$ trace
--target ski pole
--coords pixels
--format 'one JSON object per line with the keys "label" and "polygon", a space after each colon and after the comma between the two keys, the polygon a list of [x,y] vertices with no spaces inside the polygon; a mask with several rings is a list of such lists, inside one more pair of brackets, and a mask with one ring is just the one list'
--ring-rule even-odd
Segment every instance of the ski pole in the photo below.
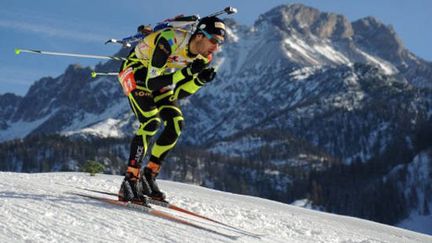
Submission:
{"label": "ski pole", "polygon": [[91,74],[92,79],[93,78],[96,78],[98,76],[116,76],[120,73],[114,72],[97,72],[93,71]]}
{"label": "ski pole", "polygon": [[141,33],[138,34],[124,38],[120,40],[116,39],[111,39],[105,42],[105,44],[112,43],[122,44],[125,47],[130,47],[132,46],[131,43],[137,42],[141,40],[145,37],[145,35]]}
{"label": "ski pole", "polygon": [[[160,26],[164,26],[168,24],[168,23],[172,24],[176,22],[176,21],[181,22],[178,26],[182,26],[187,24],[191,22],[196,22],[190,25],[193,25],[197,24],[195,23],[201,19],[198,15],[193,15],[191,16],[185,17],[181,17],[170,19],[165,20],[157,24],[153,29],[154,31],[163,28]],[[131,36],[126,37],[120,40],[116,39],[109,39],[109,40],[105,42],[105,44],[112,43],[122,44],[125,47],[132,47],[131,43],[137,42],[141,40],[148,34],[152,32],[151,28],[150,26],[150,30],[146,30],[147,34],[138,33],[138,34]],[[218,16],[223,14],[227,14],[229,15],[234,14],[238,12],[236,8],[229,6],[224,9],[208,15],[204,17],[211,17]]]}
{"label": "ski pole", "polygon": [[[93,78],[96,78],[98,76],[116,76],[120,73],[116,72],[97,72],[93,71],[91,74],[92,79]],[[213,67],[215,72],[217,72],[220,66],[216,66],[214,67]]]}
{"label": "ski pole", "polygon": [[237,9],[233,7],[229,6],[224,9],[225,10],[218,11],[214,13],[207,16],[208,17],[212,17],[221,15],[225,13],[228,14],[228,15],[237,13]]}
{"label": "ski pole", "polygon": [[39,50],[23,49],[17,49],[19,48],[15,49],[15,54],[26,53],[38,54],[45,55],[64,56],[76,57],[85,58],[104,59],[120,61],[128,60],[127,58],[115,56],[108,56],[96,55],[80,54],[74,53],[56,52]]}
{"label": "ski pole", "polygon": [[[92,78],[96,78],[98,76],[116,76],[120,73],[116,72],[95,72],[94,70],[91,74],[91,75]],[[213,67],[215,72],[217,72],[220,66],[221,65],[218,65]]]}

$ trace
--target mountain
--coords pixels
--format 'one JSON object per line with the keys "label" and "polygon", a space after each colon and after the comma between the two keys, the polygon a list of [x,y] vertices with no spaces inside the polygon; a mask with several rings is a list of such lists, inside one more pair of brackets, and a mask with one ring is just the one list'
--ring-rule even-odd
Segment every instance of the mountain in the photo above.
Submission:
{"label": "mountain", "polygon": [[[395,225],[413,215],[429,216],[432,205],[432,189],[424,182],[432,179],[432,125],[432,64],[417,57],[406,48],[391,26],[387,26],[371,16],[350,23],[345,16],[320,11],[300,4],[279,6],[261,15],[252,27],[240,25],[230,18],[226,20],[228,37],[223,49],[214,59],[219,71],[216,80],[182,103],[186,126],[179,145],[167,161],[161,174],[162,178],[189,182],[227,191],[265,197],[285,202],[306,198],[315,209],[355,216]],[[2,170],[34,172],[41,171],[76,170],[87,160],[101,160],[109,169],[105,172],[118,174],[123,171],[121,160],[126,161],[129,139],[136,124],[116,79],[112,77],[90,78],[90,68],[71,65],[61,77],[44,78],[36,82],[23,98],[8,94],[0,95],[0,115],[0,159]],[[120,64],[112,61],[95,66],[96,71],[117,71]],[[125,55],[129,50],[123,49],[117,55]],[[416,175],[422,175],[426,180],[416,180]]]}
{"label": "mountain", "polygon": [[0,101],[0,105],[2,108],[0,111],[0,129],[6,129],[7,127],[7,122],[11,117],[15,110],[15,109],[20,102],[22,98],[14,94],[8,93],[3,95],[2,94]]}
{"label": "mountain", "polygon": [[[238,195],[204,188],[197,186],[166,181],[161,181],[161,186],[166,189],[172,203],[219,221],[263,236],[257,238],[244,235],[235,230],[173,210],[165,209],[167,213],[174,214],[187,221],[218,232],[240,237],[235,240],[213,233],[146,214],[142,212],[120,208],[101,202],[70,194],[74,192],[84,193],[75,187],[82,187],[113,192],[123,177],[108,175],[98,175],[94,177],[81,173],[47,173],[35,174],[7,173],[1,172],[0,177],[0,187],[5,189],[0,192],[0,199],[2,203],[1,217],[5,219],[0,222],[0,240],[4,242],[44,241],[79,242],[112,242],[135,241],[158,242],[164,241],[177,242],[202,242],[202,238],[209,242],[349,242],[386,242],[390,243],[407,242],[430,242],[432,237],[402,229],[359,219],[320,212],[254,197]],[[165,210],[154,205],[153,208]]]}

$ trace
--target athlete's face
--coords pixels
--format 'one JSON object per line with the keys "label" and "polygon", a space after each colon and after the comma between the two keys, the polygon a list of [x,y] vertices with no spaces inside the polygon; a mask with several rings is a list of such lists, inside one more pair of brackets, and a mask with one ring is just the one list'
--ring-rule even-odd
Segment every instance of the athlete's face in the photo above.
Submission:
{"label": "athlete's face", "polygon": [[217,51],[222,43],[224,38],[222,37],[224,36],[216,35],[208,35],[202,34],[204,35],[199,35],[199,38],[197,44],[197,52],[203,56],[207,56]]}

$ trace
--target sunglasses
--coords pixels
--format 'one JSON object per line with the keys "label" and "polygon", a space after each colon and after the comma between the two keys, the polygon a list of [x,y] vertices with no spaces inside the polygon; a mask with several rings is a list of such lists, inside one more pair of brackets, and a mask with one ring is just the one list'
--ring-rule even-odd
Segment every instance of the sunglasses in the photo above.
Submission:
{"label": "sunglasses", "polygon": [[200,33],[201,31],[205,36],[205,37],[209,39],[211,43],[215,44],[222,45],[224,41],[220,39],[219,39],[205,31],[206,30],[200,29]]}

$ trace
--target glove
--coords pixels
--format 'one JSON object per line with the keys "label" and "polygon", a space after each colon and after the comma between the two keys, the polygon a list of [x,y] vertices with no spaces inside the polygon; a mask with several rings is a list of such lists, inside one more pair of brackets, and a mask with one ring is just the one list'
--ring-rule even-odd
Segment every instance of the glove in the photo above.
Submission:
{"label": "glove", "polygon": [[201,71],[198,75],[197,80],[200,85],[202,85],[206,83],[210,82],[215,78],[216,74],[216,73],[213,67],[211,68],[207,68]]}
{"label": "glove", "polygon": [[204,69],[208,66],[207,65],[203,59],[196,59],[187,67],[192,75],[199,73]]}
{"label": "glove", "polygon": [[188,78],[192,79],[195,74],[199,73],[204,69],[206,68],[208,64],[206,64],[204,60],[200,59],[195,59],[192,63],[180,70],[176,71],[173,75],[173,84],[175,84],[187,77]]}

